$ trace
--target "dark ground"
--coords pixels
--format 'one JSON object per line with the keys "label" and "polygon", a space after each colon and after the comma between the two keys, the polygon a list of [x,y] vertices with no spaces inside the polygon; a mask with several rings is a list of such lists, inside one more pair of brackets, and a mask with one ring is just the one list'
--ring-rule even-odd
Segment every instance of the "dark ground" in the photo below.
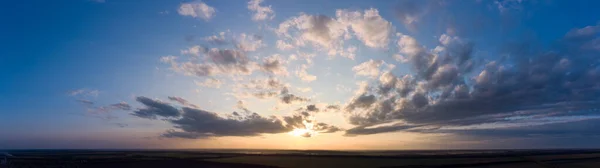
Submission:
{"label": "dark ground", "polygon": [[72,167],[85,168],[102,168],[109,167],[114,168],[137,167],[151,168],[168,167],[177,168],[198,167],[221,168],[237,168],[246,167],[253,168],[276,167],[288,167],[292,168],[301,167],[396,167],[400,168],[419,167],[488,167],[492,168],[509,167],[552,167],[600,167],[600,150],[520,150],[516,151],[496,150],[464,151],[357,151],[351,152],[345,151],[296,151],[270,152],[247,154],[235,150],[212,152],[208,151],[174,150],[129,150],[125,151],[109,150],[15,150],[11,151],[0,152],[0,162],[6,154],[12,155],[7,158],[8,162],[4,164],[0,164],[0,168],[17,167],[38,168],[45,167],[68,168]]}

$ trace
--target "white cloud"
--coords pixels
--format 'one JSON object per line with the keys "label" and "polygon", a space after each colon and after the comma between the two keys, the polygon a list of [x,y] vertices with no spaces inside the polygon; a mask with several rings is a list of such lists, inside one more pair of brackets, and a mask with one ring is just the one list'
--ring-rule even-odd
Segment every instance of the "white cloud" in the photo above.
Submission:
{"label": "white cloud", "polygon": [[301,65],[301,67],[296,71],[296,75],[303,81],[307,82],[311,82],[317,79],[317,77],[313,75],[308,74],[306,70],[309,67],[306,65]]}
{"label": "white cloud", "polygon": [[313,15],[301,14],[300,16],[291,18],[281,23],[276,31],[279,36],[294,41],[296,46],[305,46],[307,42],[324,50],[330,55],[338,55],[342,48],[344,39],[350,38],[347,32],[347,27],[334,19],[324,15]]}
{"label": "white cloud", "polygon": [[270,5],[268,6],[263,6],[259,5],[264,1],[262,0],[252,0],[248,2],[248,6],[247,6],[250,11],[254,12],[253,17],[252,15],[252,20],[257,21],[267,20],[271,20],[275,17],[275,13],[272,9]]}
{"label": "white cloud", "polygon": [[197,46],[193,46],[185,50],[181,50],[181,54],[185,55],[200,56],[201,53],[203,53],[207,52],[207,49],[203,47],[196,45]]}
{"label": "white cloud", "polygon": [[336,15],[339,21],[343,24],[349,26],[357,37],[367,46],[374,48],[384,48],[388,46],[390,34],[394,31],[391,23],[380,16],[377,9],[372,8],[367,10],[365,10],[363,14],[359,11],[337,10]]}
{"label": "white cloud", "polygon": [[294,46],[293,45],[282,40],[277,40],[276,45],[278,49],[283,50],[289,50],[294,48]]}
{"label": "white cloud", "polygon": [[178,14],[185,16],[189,16],[202,19],[206,21],[210,20],[211,18],[215,16],[215,14],[216,10],[212,7],[200,1],[196,1],[198,2],[185,3],[181,4],[178,10]]}
{"label": "white cloud", "polygon": [[352,69],[355,73],[357,75],[364,76],[368,76],[373,78],[378,77],[380,72],[379,67],[385,63],[385,62],[381,60],[377,60],[377,61],[371,59],[371,60],[364,62],[358,65],[353,67]]}
{"label": "white cloud", "polygon": [[266,46],[263,42],[262,37],[261,37],[257,35],[248,35],[244,33],[243,33],[237,38],[236,39],[236,48],[237,48],[243,51],[255,51],[260,48]]}
{"label": "white cloud", "polygon": [[194,81],[198,86],[209,87],[216,88],[220,88],[223,83],[220,80],[212,78],[209,78],[207,79],[202,82]]}
{"label": "white cloud", "polygon": [[221,32],[220,31],[219,36],[215,35],[207,37],[204,38],[204,40],[212,44],[220,45],[224,45],[228,43],[226,39],[225,38],[225,32]]}

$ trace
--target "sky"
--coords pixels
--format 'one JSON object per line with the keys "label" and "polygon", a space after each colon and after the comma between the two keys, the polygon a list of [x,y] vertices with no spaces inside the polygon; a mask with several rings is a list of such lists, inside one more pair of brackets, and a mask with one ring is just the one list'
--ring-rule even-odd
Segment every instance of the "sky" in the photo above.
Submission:
{"label": "sky", "polygon": [[517,0],[403,0],[385,1],[251,0],[222,1],[216,0],[191,1],[77,0],[51,1],[6,1],[0,11],[0,79],[0,149],[198,149],[203,148],[352,150],[570,148],[600,148],[600,31],[600,14],[596,9],[599,1]]}

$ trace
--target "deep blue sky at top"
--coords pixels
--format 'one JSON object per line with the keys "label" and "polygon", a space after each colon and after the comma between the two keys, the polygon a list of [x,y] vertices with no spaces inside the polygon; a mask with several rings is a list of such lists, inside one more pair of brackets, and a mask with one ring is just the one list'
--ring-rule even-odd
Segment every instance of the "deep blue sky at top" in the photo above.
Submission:
{"label": "deep blue sky at top", "polygon": [[[178,53],[181,49],[196,44],[199,39],[228,29],[236,33],[246,32],[263,33],[267,39],[275,37],[265,29],[258,29],[259,25],[251,20],[246,1],[204,0],[217,9],[216,17],[208,22],[178,15],[176,10],[183,1],[153,0],[149,1],[129,0],[108,0],[104,3],[84,0],[62,0],[58,1],[36,0],[6,0],[0,4],[0,128],[11,128],[11,130],[0,129],[0,134],[27,131],[35,134],[37,130],[60,130],[66,132],[73,130],[97,128],[106,128],[95,119],[69,115],[83,110],[72,98],[66,95],[68,91],[81,88],[98,89],[101,95],[108,95],[110,99],[96,100],[102,103],[111,103],[115,100],[130,101],[133,95],[141,95],[163,97],[174,95],[190,95],[189,90],[178,89],[179,85],[191,87],[194,83],[173,80],[164,76],[164,71],[158,71],[157,67],[164,68],[159,61],[160,57]],[[393,8],[406,3],[402,1],[338,1],[302,0],[265,1],[276,10],[276,18],[265,24],[275,27],[281,22],[300,13],[335,15],[335,9],[357,9],[377,8],[381,16],[392,22],[398,32],[411,35],[428,47],[435,47],[439,35],[444,33],[452,26],[457,35],[475,42],[478,50],[486,52],[488,57],[499,57],[494,53],[510,42],[534,41],[542,47],[550,45],[570,30],[596,24],[599,20],[600,13],[597,9],[600,1],[563,1],[538,0],[533,3],[523,3],[522,9],[515,9],[511,12],[500,12],[493,1],[444,1],[444,7],[434,8],[421,20],[415,30],[408,30],[394,15]],[[366,57],[357,57],[356,64],[370,59]],[[419,1],[416,6],[426,6],[431,1]],[[186,38],[197,39],[190,42]],[[311,73],[319,75],[319,70]]]}

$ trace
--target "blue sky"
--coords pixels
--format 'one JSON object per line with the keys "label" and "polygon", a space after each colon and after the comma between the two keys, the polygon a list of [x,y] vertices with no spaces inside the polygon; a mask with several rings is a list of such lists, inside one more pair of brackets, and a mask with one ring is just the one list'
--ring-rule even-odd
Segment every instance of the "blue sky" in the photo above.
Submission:
{"label": "blue sky", "polygon": [[[0,148],[281,148],[304,149],[378,149],[390,146],[398,149],[560,147],[597,147],[598,130],[594,129],[597,118],[600,72],[600,20],[596,1],[510,0],[484,1],[349,1],[342,3],[335,1],[163,1],[69,0],[65,1],[13,1],[3,5],[0,16],[5,24],[1,27],[0,72],[0,124],[0,139]],[[574,140],[586,141],[579,144],[570,144]]]}

